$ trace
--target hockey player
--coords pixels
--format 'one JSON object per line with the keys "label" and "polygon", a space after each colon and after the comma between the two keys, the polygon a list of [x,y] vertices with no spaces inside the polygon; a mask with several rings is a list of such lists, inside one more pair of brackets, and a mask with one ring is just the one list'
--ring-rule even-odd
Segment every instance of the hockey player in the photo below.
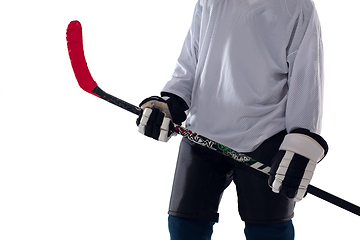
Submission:
{"label": "hockey player", "polygon": [[144,100],[140,105],[144,110],[137,122],[140,132],[152,138],[166,142],[171,135],[173,126],[172,122],[180,124],[186,120],[186,128],[238,151],[246,154],[259,161],[271,166],[271,177],[267,176],[240,164],[234,163],[226,157],[183,138],[180,146],[169,209],[169,229],[172,240],[210,240],[214,223],[218,221],[218,208],[223,191],[233,180],[236,186],[238,198],[238,211],[245,224],[245,235],[248,240],[287,240],[294,239],[294,229],[292,220],[295,203],[303,198],[317,164],[327,153],[327,144],[319,134],[321,126],[323,89],[323,53],[320,26],[316,10],[311,0],[199,0],[196,5],[191,27],[187,35],[172,78],[164,87],[160,97],[151,97]]}

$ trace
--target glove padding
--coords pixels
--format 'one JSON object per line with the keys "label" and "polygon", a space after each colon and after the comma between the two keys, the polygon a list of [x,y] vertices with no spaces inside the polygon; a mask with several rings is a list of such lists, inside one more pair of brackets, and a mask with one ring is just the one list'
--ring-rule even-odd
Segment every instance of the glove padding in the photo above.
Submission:
{"label": "glove padding", "polygon": [[184,111],[188,108],[185,102],[179,97],[175,95],[169,93],[163,98],[155,96],[147,98],[140,103],[140,107],[144,110],[143,111],[137,120],[137,124],[139,128],[139,132],[147,136],[152,138],[163,142],[167,142],[171,137],[174,133],[174,126],[173,122],[177,124],[181,124],[186,118],[186,115]]}
{"label": "glove padding", "polygon": [[156,108],[151,109],[146,107],[143,111],[138,127],[139,127],[139,132],[145,135],[153,138],[160,141],[167,142],[171,135],[174,129],[174,125],[172,123],[170,118],[165,117],[165,114],[158,109]]}
{"label": "glove padding", "polygon": [[279,149],[279,151],[275,156],[272,162],[270,176],[268,182],[271,187],[273,192],[281,194],[297,202],[301,200],[306,194],[307,188],[311,180],[318,161],[319,162],[324,158],[328,150],[328,146],[325,140],[320,136],[305,129],[297,129],[286,135]]}

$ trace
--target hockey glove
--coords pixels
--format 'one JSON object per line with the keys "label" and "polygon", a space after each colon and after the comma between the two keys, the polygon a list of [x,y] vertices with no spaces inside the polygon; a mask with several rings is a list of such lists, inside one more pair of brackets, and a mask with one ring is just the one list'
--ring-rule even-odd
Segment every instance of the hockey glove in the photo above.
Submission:
{"label": "hockey glove", "polygon": [[297,129],[286,135],[279,149],[272,162],[270,176],[268,182],[271,187],[273,192],[281,194],[297,202],[301,200],[305,195],[313,175],[316,166],[325,156],[328,150],[328,146],[325,140],[320,136],[305,129]]}
{"label": "hockey glove", "polygon": [[140,103],[140,107],[144,110],[137,120],[137,124],[139,128],[139,132],[147,136],[155,139],[160,141],[167,142],[170,138],[174,131],[174,127],[173,122],[180,125],[186,118],[185,112],[188,108],[185,102],[179,97],[175,95],[168,93],[162,93],[163,98],[155,96],[147,98]]}

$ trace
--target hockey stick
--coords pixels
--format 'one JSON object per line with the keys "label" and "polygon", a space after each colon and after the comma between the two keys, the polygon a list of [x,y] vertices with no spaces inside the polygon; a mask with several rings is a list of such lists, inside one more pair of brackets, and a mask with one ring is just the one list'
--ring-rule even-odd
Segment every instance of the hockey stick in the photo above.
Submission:
{"label": "hockey stick", "polygon": [[[73,21],[68,25],[67,32],[67,43],[69,55],[74,73],[80,87],[85,91],[113,104],[137,115],[138,115],[142,112],[141,108],[135,106],[129,103],[115,97],[101,90],[90,74],[84,55],[82,39],[82,29],[79,21]],[[227,156],[237,161],[261,172],[268,175],[270,174],[270,167],[247,156],[223,145],[191,131],[178,125],[175,125],[175,132],[196,143],[210,149]],[[353,213],[360,216],[360,207],[324,191],[309,184],[307,192]]]}

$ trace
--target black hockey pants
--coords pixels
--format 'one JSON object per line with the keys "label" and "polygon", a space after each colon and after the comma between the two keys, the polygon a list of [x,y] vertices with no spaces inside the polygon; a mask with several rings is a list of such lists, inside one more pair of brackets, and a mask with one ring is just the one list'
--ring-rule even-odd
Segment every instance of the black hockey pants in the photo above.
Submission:
{"label": "black hockey pants", "polygon": [[[295,203],[279,194],[274,194],[268,185],[266,175],[231,159],[223,155],[201,146],[184,138],[180,146],[169,209],[169,228],[173,240],[178,240],[182,239],[191,240],[190,236],[191,232],[199,232],[204,235],[203,237],[193,238],[197,240],[210,239],[213,223],[218,221],[219,216],[218,212],[218,208],[221,198],[223,192],[231,182],[235,182],[238,198],[238,210],[241,218],[246,224],[245,234],[251,239],[261,239],[256,237],[250,238],[259,232],[258,228],[264,228],[261,232],[266,233],[266,229],[270,230],[280,229],[284,228],[289,234],[294,233],[291,220],[293,216],[293,212]],[[286,134],[285,130],[268,139],[254,151],[246,154],[251,157],[267,165],[271,165],[272,158],[276,154],[283,139]],[[186,235],[186,238],[180,238],[179,231]],[[278,238],[279,239],[290,240],[291,238]],[[207,229],[199,231],[203,228]]]}

